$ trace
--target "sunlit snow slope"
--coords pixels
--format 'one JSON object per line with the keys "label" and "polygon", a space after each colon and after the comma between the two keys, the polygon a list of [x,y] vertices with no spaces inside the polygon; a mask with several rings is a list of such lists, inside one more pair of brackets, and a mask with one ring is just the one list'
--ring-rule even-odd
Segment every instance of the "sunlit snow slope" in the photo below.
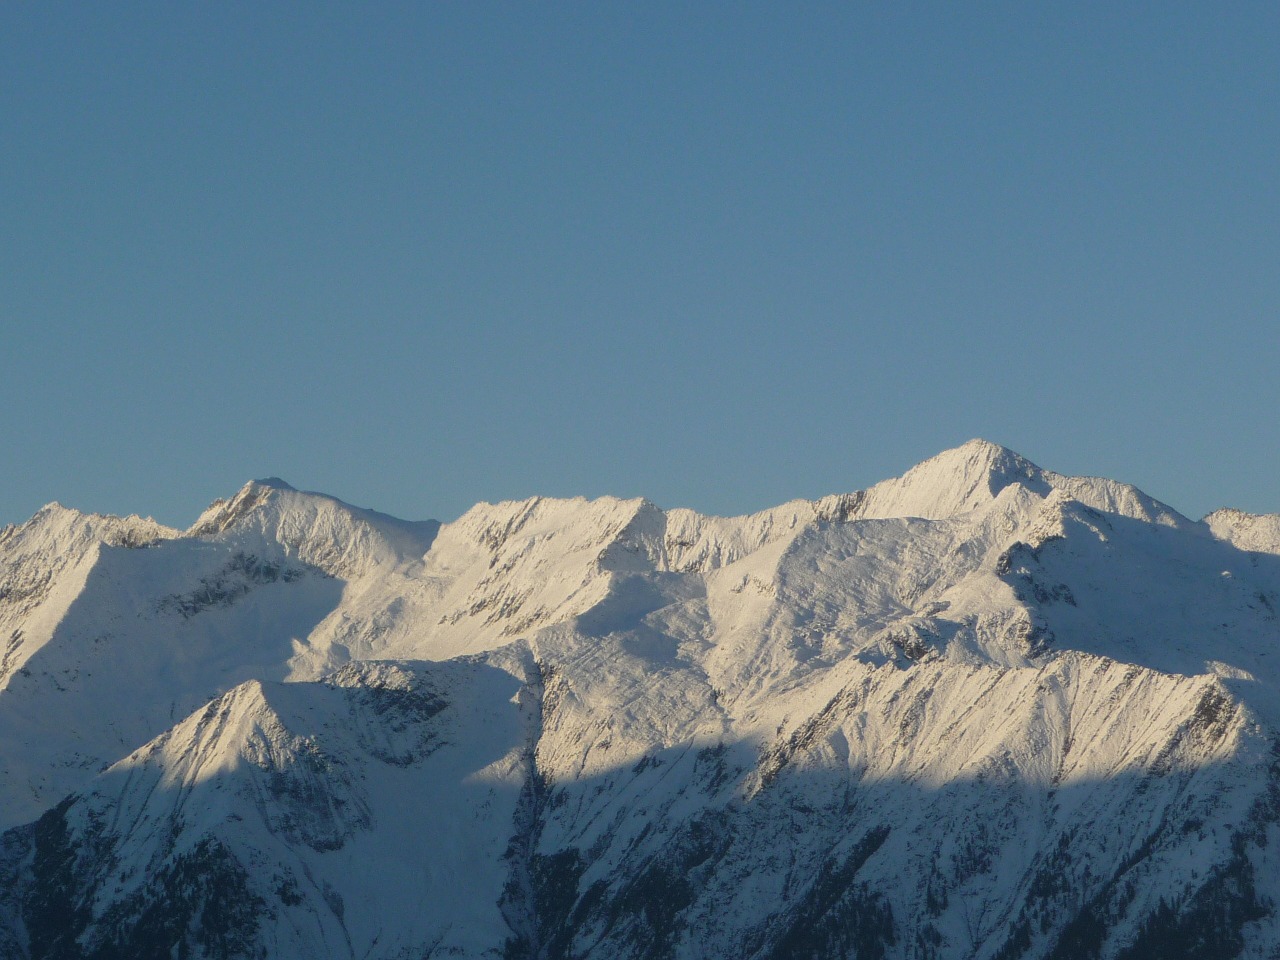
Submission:
{"label": "sunlit snow slope", "polygon": [[1121,482],[1059,476],[985,441],[973,441],[869,489],[728,519],[611,498],[480,504],[452,524],[408,523],[266,479],[213,506],[184,534],[144,520],[88,516],[54,505],[0,536],[0,940],[0,957],[922,958],[1269,957],[1280,955],[1280,519],[1223,510],[1195,523]]}

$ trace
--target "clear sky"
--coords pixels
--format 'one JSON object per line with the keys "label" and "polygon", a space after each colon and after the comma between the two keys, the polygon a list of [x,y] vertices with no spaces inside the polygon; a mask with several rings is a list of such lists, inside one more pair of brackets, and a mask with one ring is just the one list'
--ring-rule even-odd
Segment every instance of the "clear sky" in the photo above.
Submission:
{"label": "clear sky", "polygon": [[185,527],[209,501],[265,474],[406,517],[451,519],[479,499],[610,493],[725,514],[864,486],[977,435],[1008,445],[1049,469],[1126,479],[1195,517],[1219,505],[1280,512],[1280,4],[682,3],[4,4],[0,24],[0,523],[22,520],[49,499],[97,512],[140,512]]}

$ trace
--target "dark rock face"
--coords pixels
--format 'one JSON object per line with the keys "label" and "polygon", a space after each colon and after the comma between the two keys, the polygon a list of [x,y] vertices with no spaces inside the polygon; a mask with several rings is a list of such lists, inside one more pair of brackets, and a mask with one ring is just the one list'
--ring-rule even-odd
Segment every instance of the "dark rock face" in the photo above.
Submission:
{"label": "dark rock face", "polygon": [[212,837],[202,840],[191,850],[177,856],[127,896],[113,903],[100,918],[94,918],[90,906],[96,893],[94,882],[111,856],[108,837],[94,832],[74,846],[65,816],[71,804],[68,800],[41,818],[31,832],[31,865],[21,907],[31,956],[56,960],[162,960],[172,957],[205,957],[211,960],[264,956],[256,938],[262,917],[268,913],[266,902],[251,891],[246,869]]}
{"label": "dark rock face", "polygon": [[235,552],[221,570],[211,577],[202,578],[197,588],[183,595],[171,595],[161,600],[158,606],[161,611],[172,611],[187,619],[214,607],[231,605],[249,593],[254,587],[278,582],[291,583],[303,577],[307,571],[299,565],[261,559],[255,555]]}

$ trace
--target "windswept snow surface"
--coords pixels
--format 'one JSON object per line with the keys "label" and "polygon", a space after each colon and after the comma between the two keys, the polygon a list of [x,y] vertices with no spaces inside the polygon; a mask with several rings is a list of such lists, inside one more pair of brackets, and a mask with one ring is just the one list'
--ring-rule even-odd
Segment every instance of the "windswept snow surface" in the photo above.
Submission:
{"label": "windswept snow surface", "polygon": [[408,523],[270,480],[252,482],[180,533],[137,518],[90,517],[53,505],[0,535],[0,817],[0,957],[114,957],[897,958],[1268,957],[1280,954],[1280,621],[1280,519],[1222,511],[1196,523],[1124,483],[1054,474],[997,445],[975,440],[864,491],[787,504],[749,517],[718,518],[617,498],[482,503],[453,523]]}

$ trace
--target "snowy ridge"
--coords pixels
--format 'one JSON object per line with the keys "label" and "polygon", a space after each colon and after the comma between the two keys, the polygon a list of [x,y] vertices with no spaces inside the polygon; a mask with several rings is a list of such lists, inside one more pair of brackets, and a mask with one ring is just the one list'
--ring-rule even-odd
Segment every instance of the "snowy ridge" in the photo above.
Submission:
{"label": "snowy ridge", "polygon": [[83,513],[50,502],[24,524],[0,529],[0,637],[6,642],[0,664],[0,685],[25,663],[81,591],[88,571],[94,566],[103,547],[142,548],[180,535],[154,521],[133,516],[122,518]]}
{"label": "snowy ridge", "polygon": [[1205,518],[1205,522],[1216,537],[1229,542],[1241,549],[1266,553],[1280,553],[1280,514],[1254,515],[1232,509],[1223,509],[1212,513]]}
{"label": "snowy ridge", "polygon": [[1015,958],[1269,956],[1280,949],[1280,672],[1280,521],[1222,510],[1198,524],[1121,482],[1056,475],[997,445],[974,440],[870,489],[726,519],[615,498],[481,503],[452,524],[410,524],[271,480],[252,482],[181,534],[141,522],[37,518],[0,536],[0,563],[39,576],[41,597],[0,601],[25,654],[0,685],[0,807],[10,828],[0,844],[0,953],[30,957],[188,956],[751,957]]}
{"label": "snowy ridge", "polygon": [[396,565],[423,555],[440,525],[434,522],[410,523],[372,511],[355,508],[336,499],[318,494],[301,493],[276,478],[249,482],[230,501],[215,501],[187,532],[185,536],[213,538],[246,546],[284,547],[285,553],[330,575],[349,580],[365,576],[375,568]]}

